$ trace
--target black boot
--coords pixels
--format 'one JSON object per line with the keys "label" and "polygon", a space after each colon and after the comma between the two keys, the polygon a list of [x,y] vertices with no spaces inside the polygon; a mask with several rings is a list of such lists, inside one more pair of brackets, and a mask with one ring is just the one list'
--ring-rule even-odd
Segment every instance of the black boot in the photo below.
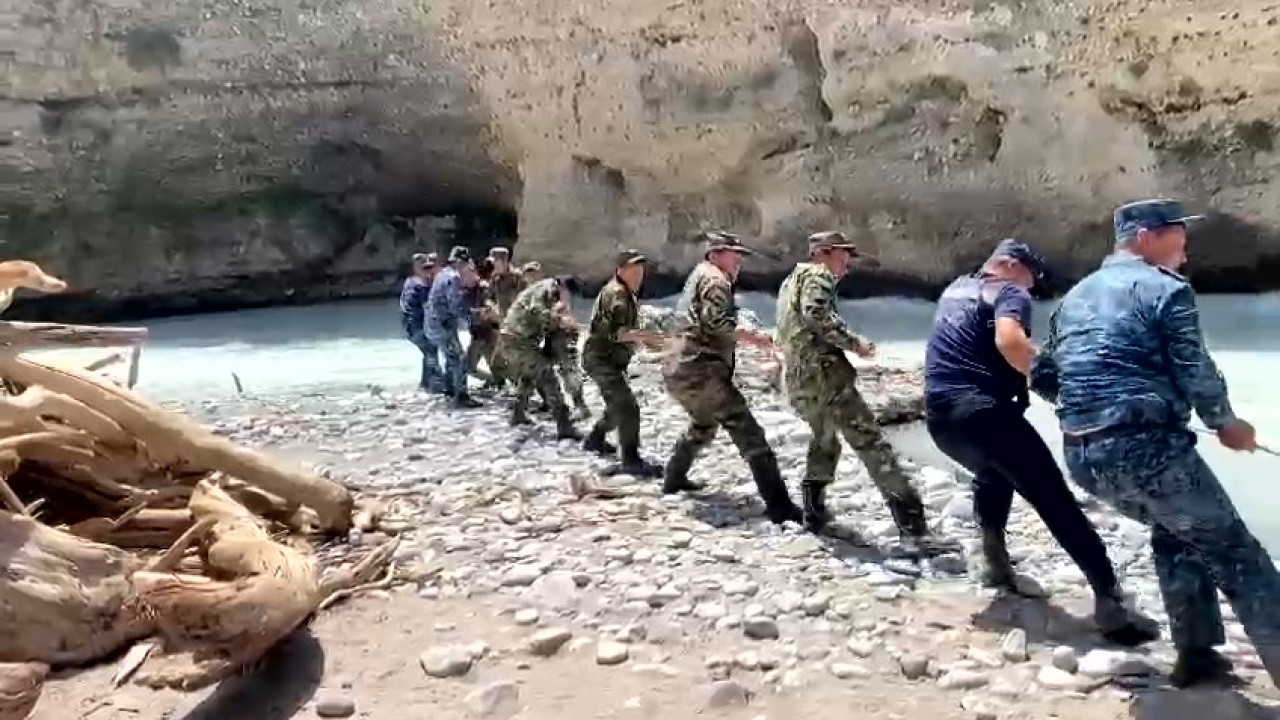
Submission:
{"label": "black boot", "polygon": [[1106,594],[1101,594],[1096,597],[1094,618],[1100,632],[1109,642],[1128,647],[1135,647],[1158,640],[1160,636],[1160,627],[1156,621],[1126,606],[1119,590]]}
{"label": "black boot", "polygon": [[779,469],[776,458],[771,451],[750,456],[748,460],[758,491],[766,506],[766,517],[775,524],[781,524],[788,521],[799,523],[803,522],[803,512],[793,503]]}
{"label": "black boot", "polygon": [[568,410],[565,406],[559,405],[554,411],[557,434],[557,439],[570,439],[579,441],[583,440],[583,436],[574,425]]}
{"label": "black boot", "polygon": [[472,409],[481,407],[482,403],[474,399],[468,392],[464,390],[455,394],[453,398],[453,404],[455,408],[464,409]]}
{"label": "black boot", "polygon": [[617,447],[610,443],[606,438],[606,433],[599,425],[595,425],[582,444],[584,450],[608,457],[614,457],[617,453]]}
{"label": "black boot", "polygon": [[1004,530],[983,528],[981,542],[984,564],[980,581],[985,587],[1000,588],[1016,591],[1016,574],[1007,551],[1006,536]]}
{"label": "black boot", "polygon": [[831,522],[831,516],[825,505],[825,494],[826,486],[819,483],[803,482],[801,486],[802,493],[803,515],[804,526],[812,532],[819,533]]}
{"label": "black boot", "polygon": [[621,462],[617,468],[618,474],[628,474],[638,478],[654,478],[661,477],[664,473],[663,469],[652,463],[642,458],[637,447],[624,445],[621,454]]}
{"label": "black boot", "polygon": [[512,413],[509,423],[513,427],[532,424],[531,420],[528,416],[526,409],[528,404],[528,397],[521,398],[518,395],[512,409]]}
{"label": "black boot", "polygon": [[1226,684],[1234,684],[1239,680],[1233,673],[1233,665],[1229,660],[1211,648],[1180,650],[1170,677],[1170,683],[1177,688],[1186,688],[1198,685],[1209,684],[1217,685]]}
{"label": "black boot", "polygon": [[688,440],[682,439],[677,442],[667,463],[664,472],[664,478],[663,493],[668,494],[675,494],[680,492],[701,490],[701,486],[690,481],[688,475],[696,454],[696,447]]}
{"label": "black boot", "polygon": [[959,543],[933,536],[928,527],[923,505],[919,495],[913,492],[907,498],[893,497],[888,499],[887,504],[900,533],[902,549],[910,556],[933,556],[960,551]]}

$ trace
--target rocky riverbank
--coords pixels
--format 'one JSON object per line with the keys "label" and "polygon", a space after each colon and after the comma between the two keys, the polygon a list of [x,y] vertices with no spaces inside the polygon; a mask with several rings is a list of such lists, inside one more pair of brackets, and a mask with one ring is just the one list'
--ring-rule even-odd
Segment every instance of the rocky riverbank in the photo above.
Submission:
{"label": "rocky riverbank", "polygon": [[[300,638],[283,649],[258,678],[236,681],[211,696],[189,697],[128,687],[105,696],[108,668],[49,685],[36,720],[154,718],[418,717],[542,718],[691,718],[705,714],[747,719],[858,717],[869,720],[1057,718],[1075,720],[1269,717],[1265,699],[1222,691],[1172,692],[1162,686],[1172,653],[1164,642],[1137,653],[1107,648],[1089,628],[1084,580],[1024,504],[1015,503],[1010,542],[1021,569],[1051,597],[1045,602],[994,596],[966,579],[968,558],[955,554],[917,563],[896,553],[894,527],[856,458],[846,452],[833,491],[833,508],[862,531],[864,546],[829,540],[763,521],[746,468],[723,436],[697,463],[692,476],[709,487],[697,497],[662,497],[655,482],[598,475],[605,462],[553,437],[548,418],[530,430],[507,427],[505,398],[489,398],[479,411],[455,411],[436,398],[373,389],[360,395],[258,398],[189,408],[219,432],[313,467],[358,489],[381,517],[376,529],[355,530],[346,541],[372,546],[392,532],[403,538],[393,576],[317,619],[314,641]],[[740,377],[794,491],[802,470],[808,433],[769,384],[769,366],[748,354]],[[1144,530],[1092,504],[1089,509],[1138,604],[1160,615]],[[919,467],[916,474],[938,532],[964,541],[970,556],[975,552],[971,500],[966,485],[948,472]],[[634,386],[644,411],[643,436],[649,456],[661,459],[684,427],[684,414],[661,392],[656,367],[646,355],[636,364]],[[1227,651],[1263,694],[1274,696],[1234,619]],[[880,382],[866,385],[873,406],[891,408]]]}

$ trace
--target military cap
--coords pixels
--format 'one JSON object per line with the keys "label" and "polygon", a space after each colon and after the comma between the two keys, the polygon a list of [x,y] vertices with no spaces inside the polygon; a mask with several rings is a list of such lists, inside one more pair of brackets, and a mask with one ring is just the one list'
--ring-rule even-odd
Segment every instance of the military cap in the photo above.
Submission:
{"label": "military cap", "polygon": [[1048,262],[1028,244],[1014,238],[1007,238],[999,242],[989,257],[988,262],[1003,258],[1009,258],[1017,261],[1027,268],[1037,280],[1043,279],[1048,269]]}
{"label": "military cap", "polygon": [[813,255],[819,252],[836,249],[844,249],[856,255],[858,247],[843,233],[839,231],[824,231],[811,234],[807,239],[809,255]]}
{"label": "military cap", "polygon": [[1189,222],[1204,218],[1200,215],[1187,215],[1181,202],[1169,199],[1149,199],[1128,203],[1115,209],[1113,217],[1115,239],[1120,242],[1131,240],[1143,229],[1153,230],[1173,225],[1185,225]]}
{"label": "military cap", "polygon": [[438,262],[438,255],[435,253],[415,253],[412,257],[413,266],[416,268],[428,268],[436,266]]}
{"label": "military cap", "polygon": [[472,260],[470,250],[464,246],[456,246],[451,249],[448,258],[448,263],[463,262],[469,262]]}
{"label": "military cap", "polygon": [[745,255],[754,255],[758,253],[743,244],[741,238],[735,234],[724,231],[713,230],[704,232],[700,235],[704,243],[704,255],[716,251],[729,251]]}
{"label": "military cap", "polygon": [[637,250],[633,249],[627,249],[620,252],[616,259],[616,267],[620,268],[630,265],[648,263],[647,257]]}
{"label": "military cap", "polygon": [[489,257],[496,258],[510,258],[510,251],[508,248],[501,246],[495,246],[490,248],[488,252]]}

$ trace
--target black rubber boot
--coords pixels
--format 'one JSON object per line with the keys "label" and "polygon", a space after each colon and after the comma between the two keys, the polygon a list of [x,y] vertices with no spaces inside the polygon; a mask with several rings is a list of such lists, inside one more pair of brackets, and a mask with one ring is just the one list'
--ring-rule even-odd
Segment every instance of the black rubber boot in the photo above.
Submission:
{"label": "black rubber boot", "polygon": [[1158,640],[1160,636],[1160,627],[1156,621],[1126,606],[1119,591],[1106,595],[1100,595],[1096,598],[1094,618],[1099,631],[1109,642],[1128,647],[1135,647]]}
{"label": "black rubber boot", "polygon": [[831,521],[831,516],[825,505],[825,486],[817,483],[805,482],[801,484],[803,512],[803,521],[806,528],[812,532],[819,533],[823,531]]}
{"label": "black rubber boot", "polygon": [[583,440],[583,436],[574,424],[568,410],[565,406],[561,405],[554,411],[557,434],[557,439],[570,439],[579,441]]}
{"label": "black rubber boot", "polygon": [[664,469],[644,459],[639,454],[638,448],[634,447],[623,446],[621,454],[621,462],[616,470],[620,474],[628,474],[640,478],[652,478],[663,477]]}
{"label": "black rubber boot", "polygon": [[613,457],[617,455],[617,447],[610,443],[606,438],[606,432],[598,425],[596,424],[583,442],[583,450],[608,457]]}
{"label": "black rubber boot", "polygon": [[665,467],[663,491],[666,494],[675,494],[680,492],[701,490],[701,486],[692,482],[688,478],[688,473],[692,466],[696,453],[696,447],[690,441],[682,439],[677,442]]}
{"label": "black rubber boot", "polygon": [[803,513],[793,502],[781,474],[775,457],[771,451],[751,456],[748,461],[758,491],[766,506],[766,517],[775,524],[781,524],[788,521],[799,523],[803,522]]}

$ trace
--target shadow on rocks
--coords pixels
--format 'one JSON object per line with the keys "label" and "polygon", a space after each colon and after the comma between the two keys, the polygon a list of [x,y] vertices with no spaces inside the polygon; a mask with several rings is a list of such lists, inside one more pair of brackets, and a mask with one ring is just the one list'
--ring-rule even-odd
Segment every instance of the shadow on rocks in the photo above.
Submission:
{"label": "shadow on rocks", "polygon": [[184,716],[180,720],[240,720],[244,718],[259,720],[287,720],[296,716],[312,697],[321,683],[325,666],[325,652],[309,629],[303,628],[296,631],[269,653],[254,672],[223,681],[214,692]]}
{"label": "shadow on rocks", "polygon": [[[824,550],[831,555],[847,563],[880,563],[887,555],[851,528],[845,527],[842,523],[839,537],[808,533],[780,535],[775,536],[779,544],[795,546],[781,548],[783,553],[806,554],[812,550]],[[765,520],[763,504],[757,499],[734,496],[718,490],[705,489],[691,495],[696,501],[692,516],[715,528],[735,527]]]}
{"label": "shadow on rocks", "polygon": [[1078,650],[1089,650],[1109,645],[1098,632],[1091,618],[1075,616],[1064,609],[1042,599],[1035,599],[1009,594],[1000,594],[995,597],[988,606],[974,615],[972,619],[974,625],[982,630],[998,632],[1019,628],[1025,632],[1029,641],[1035,643],[1070,646]]}
{"label": "shadow on rocks", "polygon": [[1130,707],[1128,717],[1137,720],[1280,720],[1280,707],[1261,705],[1238,691],[1216,688],[1182,690],[1164,689],[1138,696]]}

